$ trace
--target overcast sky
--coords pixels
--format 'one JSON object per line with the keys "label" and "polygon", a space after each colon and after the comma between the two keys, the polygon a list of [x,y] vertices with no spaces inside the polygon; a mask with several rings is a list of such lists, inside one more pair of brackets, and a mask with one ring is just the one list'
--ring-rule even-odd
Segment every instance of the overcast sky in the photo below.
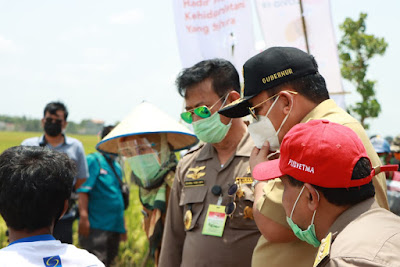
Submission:
{"label": "overcast sky", "polygon": [[[108,124],[121,120],[138,104],[144,100],[151,102],[178,120],[183,104],[182,100],[174,86],[174,80],[181,68],[174,25],[172,2],[167,0],[151,1],[136,1],[128,0],[110,1],[88,0],[82,1],[0,0],[0,114],[41,118],[45,104],[51,101],[62,100],[70,110],[70,120],[77,122],[86,118],[101,119]],[[400,91],[395,78],[399,76],[398,65],[400,58],[399,16],[400,0],[331,0],[332,15],[337,41],[340,37],[338,26],[347,17],[357,18],[360,12],[368,12],[367,25],[367,32],[385,38],[389,45],[386,54],[373,60],[368,74],[369,78],[377,80],[377,97],[382,107],[382,112],[378,119],[371,121],[371,129],[368,134],[396,135],[400,133],[399,119],[397,119]],[[344,82],[345,90],[352,93],[346,96],[346,101],[349,105],[359,99],[353,88]],[[261,40],[261,35],[256,32],[256,39]]]}

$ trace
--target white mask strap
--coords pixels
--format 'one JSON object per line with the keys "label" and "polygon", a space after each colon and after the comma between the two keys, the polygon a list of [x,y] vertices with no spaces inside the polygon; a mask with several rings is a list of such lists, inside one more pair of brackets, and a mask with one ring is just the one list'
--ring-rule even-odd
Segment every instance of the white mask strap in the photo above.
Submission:
{"label": "white mask strap", "polygon": [[[222,104],[220,108],[220,110],[223,108],[226,102],[229,95],[229,93],[228,93],[225,98],[225,99]],[[233,118],[232,117],[227,125],[229,125],[232,121]],[[217,112],[216,112],[217,114],[219,113]]]}
{"label": "white mask strap", "polygon": [[[316,210],[315,210],[313,215],[312,220],[310,225],[312,225],[313,224],[316,212]],[[319,202],[320,198],[319,194],[317,190],[315,190],[317,194],[318,198],[318,200]]]}
{"label": "white mask strap", "polygon": [[279,94],[276,99],[275,99],[273,103],[269,109],[266,115],[267,116],[268,116],[270,112],[276,103],[280,96]]}
{"label": "white mask strap", "polygon": [[292,99],[291,106],[288,114],[286,115],[279,128],[276,132],[276,135],[278,135],[281,129],[289,116],[293,107],[293,97]]}
{"label": "white mask strap", "polygon": [[292,220],[292,217],[295,207],[296,206],[299,199],[303,191],[304,191],[305,186],[304,184],[294,204],[291,212],[290,217]]}

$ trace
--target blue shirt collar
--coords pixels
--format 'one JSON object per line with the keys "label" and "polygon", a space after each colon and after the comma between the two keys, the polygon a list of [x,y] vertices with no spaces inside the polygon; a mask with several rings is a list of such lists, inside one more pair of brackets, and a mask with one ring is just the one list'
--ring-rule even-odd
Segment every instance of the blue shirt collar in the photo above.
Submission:
{"label": "blue shirt collar", "polygon": [[17,240],[9,244],[8,246],[10,246],[17,243],[28,242],[43,241],[56,240],[52,235],[48,234],[43,234],[45,235],[39,235],[23,238]]}
{"label": "blue shirt collar", "polygon": [[[40,137],[39,146],[43,146],[42,147],[47,145],[48,144],[46,138],[45,140],[45,135],[43,135]],[[67,136],[64,134],[62,134],[64,138],[64,140],[63,144],[60,145],[70,144],[70,143]]]}

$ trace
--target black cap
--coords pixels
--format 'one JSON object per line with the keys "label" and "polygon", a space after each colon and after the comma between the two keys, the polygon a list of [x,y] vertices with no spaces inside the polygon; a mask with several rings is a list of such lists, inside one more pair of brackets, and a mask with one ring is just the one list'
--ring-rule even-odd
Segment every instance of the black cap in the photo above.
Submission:
{"label": "black cap", "polygon": [[251,106],[248,100],[254,97],[264,90],[268,90],[281,84],[307,75],[317,73],[318,71],[318,67],[314,57],[299,49],[292,47],[271,47],[246,61],[243,67],[244,85],[242,98],[236,100],[217,112],[227,117],[236,118],[245,116],[249,114],[249,107]]}

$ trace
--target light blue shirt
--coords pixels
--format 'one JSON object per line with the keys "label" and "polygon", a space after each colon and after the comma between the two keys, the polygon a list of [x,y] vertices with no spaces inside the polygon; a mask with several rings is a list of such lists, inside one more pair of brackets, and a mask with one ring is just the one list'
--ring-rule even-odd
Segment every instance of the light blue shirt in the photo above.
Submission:
{"label": "light blue shirt", "polygon": [[89,177],[88,168],[82,143],[78,140],[72,137],[64,136],[64,143],[54,147],[45,141],[43,134],[41,137],[34,137],[26,139],[20,144],[23,146],[45,146],[52,149],[66,153],[69,157],[71,159],[76,163],[77,169],[77,174],[76,178],[85,178]]}

